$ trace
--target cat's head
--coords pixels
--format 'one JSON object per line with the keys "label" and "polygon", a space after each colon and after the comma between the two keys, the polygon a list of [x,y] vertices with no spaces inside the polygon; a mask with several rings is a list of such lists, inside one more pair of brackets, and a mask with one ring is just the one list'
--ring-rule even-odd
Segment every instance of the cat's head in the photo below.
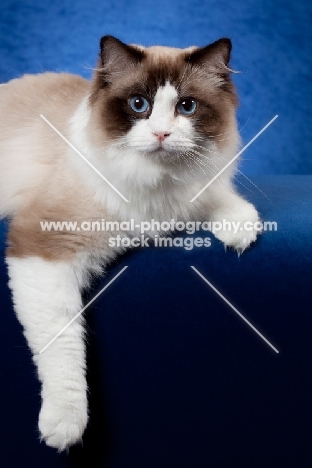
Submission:
{"label": "cat's head", "polygon": [[212,145],[220,152],[231,137],[237,142],[235,115],[237,99],[234,87],[230,77],[231,71],[228,66],[232,42],[228,39],[222,39],[204,47],[193,47],[182,49],[156,46],[147,48],[135,45],[127,45],[112,36],[106,36],[101,39],[100,60],[93,79],[92,91],[90,102],[106,141],[115,143],[121,146],[134,149],[148,158],[160,161],[174,161],[187,158],[190,150],[201,152],[201,148]]}

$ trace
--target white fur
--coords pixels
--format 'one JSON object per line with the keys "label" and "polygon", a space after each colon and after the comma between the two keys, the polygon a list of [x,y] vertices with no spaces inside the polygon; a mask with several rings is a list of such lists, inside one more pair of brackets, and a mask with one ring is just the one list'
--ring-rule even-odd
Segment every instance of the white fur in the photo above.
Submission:
{"label": "white fur", "polygon": [[[104,182],[102,178],[75,153],[69,147],[67,152],[69,164],[77,169],[86,187],[93,192],[95,199],[105,206],[116,218],[127,219],[133,216],[137,221],[157,216],[164,219],[170,218],[174,215],[188,216],[191,208],[189,200],[196,189],[189,184],[190,180],[185,171],[178,166],[168,165],[152,154],[147,154],[153,149],[153,145],[158,147],[157,138],[152,132],[157,128],[153,110],[152,114],[153,120],[143,120],[136,124],[126,137],[126,145],[116,141],[106,147],[98,149],[91,144],[87,134],[90,113],[87,97],[81,104],[72,118],[70,123],[71,127],[70,138],[74,145],[131,203],[126,203]],[[158,114],[162,112],[167,121],[173,117],[177,93],[171,85],[159,91],[156,99],[154,108]],[[171,145],[182,141],[181,130],[171,129],[172,133],[168,139]],[[192,129],[189,123],[185,123],[183,117],[176,126],[183,129],[190,140]],[[165,100],[168,93],[172,95],[171,102],[166,106]],[[169,201],[171,192],[173,202]],[[68,171],[72,170],[68,165]],[[187,132],[184,127],[188,127]]]}
{"label": "white fur", "polygon": [[[76,147],[123,195],[130,200],[129,205],[117,194],[75,153],[69,147],[67,151],[69,164],[77,168],[86,187],[93,192],[94,198],[113,214],[115,219],[126,219],[133,218],[139,221],[151,218],[165,220],[173,218],[186,220],[198,216],[198,207],[188,202],[204,186],[208,179],[216,174],[234,156],[238,143],[235,132],[221,154],[214,142],[208,142],[205,148],[199,150],[195,158],[200,159],[202,153],[202,162],[183,164],[178,160],[181,154],[193,150],[195,134],[190,118],[180,115],[175,115],[175,108],[178,101],[177,90],[168,83],[163,87],[159,88],[156,94],[150,119],[140,119],[124,137],[99,149],[92,145],[88,136],[88,128],[91,111],[88,105],[88,96],[84,99],[77,109],[70,122],[70,140]],[[219,179],[215,185],[228,186],[234,169],[234,164]],[[164,150],[160,156],[155,150],[160,146],[154,132],[170,133],[163,143]],[[166,160],[167,154],[178,155],[176,165]],[[207,217],[207,192],[198,202],[206,206],[206,212],[202,214]],[[214,161],[207,163],[207,157]]]}
{"label": "white fur", "polygon": [[12,291],[15,310],[19,320],[23,326],[26,339],[33,353],[33,358],[38,370],[39,379],[43,383],[41,392],[42,400],[42,405],[39,417],[39,428],[41,436],[49,446],[62,450],[75,443],[81,439],[88,420],[85,372],[85,352],[83,336],[82,317],[73,322],[42,354],[38,353],[70,320],[82,307],[79,289],[80,274],[71,264],[64,262],[49,262],[37,257],[28,258],[7,258],[9,278],[9,284]]}
{"label": "white fur", "polygon": [[223,186],[221,191],[217,184],[212,184],[209,188],[208,192],[211,202],[216,204],[216,208],[210,213],[210,219],[212,222],[225,220],[231,223],[236,222],[240,222],[240,229],[236,232],[233,230],[222,230],[215,232],[215,236],[225,244],[225,246],[231,247],[239,252],[243,252],[256,238],[259,233],[256,229],[248,230],[244,230],[244,223],[247,222],[255,223],[259,221],[259,216],[254,206],[232,191],[230,186]]}
{"label": "white fur", "polygon": [[[154,219],[159,221],[204,219],[214,221],[258,221],[258,215],[253,206],[234,193],[230,180],[236,165],[231,166],[193,203],[189,202],[214,175],[218,173],[235,154],[239,141],[234,120],[229,139],[225,138],[221,153],[216,142],[209,141],[197,146],[195,132],[191,119],[175,113],[178,96],[174,87],[167,83],[156,94],[151,115],[148,119],[140,119],[126,136],[113,142],[107,141],[99,149],[92,139],[90,124],[92,111],[85,96],[69,121],[68,139],[131,203],[126,202],[56,134],[43,122],[25,128],[21,134],[9,138],[0,149],[1,162],[0,215],[13,213],[27,201],[28,192],[36,196],[36,187],[40,184],[50,189],[51,198],[65,187],[81,188],[92,206],[112,219],[122,221],[134,218],[137,223]],[[37,257],[7,259],[10,281],[16,313],[24,328],[24,332],[34,356],[42,386],[42,406],[39,419],[39,431],[48,445],[63,450],[80,440],[88,420],[85,373],[85,357],[82,316],[78,319],[52,344],[40,355],[40,350],[59,332],[82,307],[80,289],[87,284],[86,270],[99,271],[100,258],[88,258],[87,252],[69,262],[62,261],[54,262]],[[242,251],[256,238],[256,232],[216,232],[217,237],[227,245]],[[160,148],[156,132],[170,133]],[[102,261],[113,257],[112,252],[105,251],[105,245],[101,251]],[[42,132],[45,136],[38,145],[38,136]],[[67,133],[67,119],[64,128]]]}
{"label": "white fur", "polygon": [[[141,152],[149,153],[159,149],[159,144],[156,134],[159,132],[170,134],[165,139],[162,145],[164,151],[174,152],[184,151],[193,147],[194,131],[191,123],[191,119],[181,115],[175,115],[175,108],[178,101],[178,95],[176,89],[171,84],[167,83],[164,87],[160,87],[157,91],[154,101],[151,116],[147,119],[143,119],[138,121],[129,132],[126,137],[126,142],[130,148],[134,148]],[[155,158],[152,153],[150,157]],[[157,163],[159,166],[159,161],[157,158]]]}
{"label": "white fur", "polygon": [[44,176],[44,170],[40,163],[35,162],[39,152],[35,150],[30,150],[34,136],[32,130],[26,129],[18,134],[10,141],[0,141],[0,162],[1,166],[0,181],[0,217],[10,214],[15,212],[27,198],[27,194],[37,185],[38,185]]}

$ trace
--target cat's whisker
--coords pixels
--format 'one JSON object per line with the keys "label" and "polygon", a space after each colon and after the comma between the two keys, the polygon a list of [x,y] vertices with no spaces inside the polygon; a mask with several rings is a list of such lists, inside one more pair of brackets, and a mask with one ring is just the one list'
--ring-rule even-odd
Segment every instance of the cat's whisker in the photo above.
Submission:
{"label": "cat's whisker", "polygon": [[[205,147],[198,145],[194,145],[194,148],[200,149],[204,151],[204,152],[208,152],[215,155],[219,160],[221,156],[222,158],[222,153],[217,152],[211,149],[212,148]],[[202,154],[201,152],[200,154]]]}
{"label": "cat's whisker", "polygon": [[193,170],[192,166],[184,154],[182,152],[181,156],[182,158],[185,162],[191,172],[193,173],[194,179],[196,179],[196,175],[194,169]]}
{"label": "cat's whisker", "polygon": [[187,154],[196,165],[201,169],[205,176],[205,177],[209,177],[208,176],[202,166],[204,166],[211,174],[212,172],[212,170],[210,166],[202,161],[202,160],[192,153],[190,152],[187,153]]}
{"label": "cat's whisker", "polygon": [[[194,157],[194,155],[189,154],[189,156],[193,156],[191,158],[195,163],[195,158],[198,163],[203,165],[208,169],[212,176],[215,176],[219,171],[219,167],[215,164],[214,160],[210,159],[209,161],[214,167],[214,169],[213,169],[207,164],[203,163],[203,162],[198,156]],[[221,177],[217,179],[217,183],[219,183],[219,185],[224,185],[224,184],[234,193],[230,183],[223,178]],[[240,182],[241,185],[246,186]],[[201,156],[200,152],[199,155]]]}
{"label": "cat's whisker", "polygon": [[[241,171],[237,168],[236,169],[237,173],[238,172],[244,177],[266,198],[271,204],[272,202],[262,190],[252,181]],[[238,183],[242,186],[247,190],[251,192],[253,191],[244,184],[235,176],[234,176],[237,183]],[[212,158],[208,158],[211,163],[214,165],[217,170],[218,173],[219,169],[215,162],[216,161]],[[205,158],[207,158],[205,155],[198,152],[195,153]],[[225,159],[223,155],[219,155],[221,159],[227,160]],[[226,184],[229,186],[230,186],[230,184]]]}
{"label": "cat's whisker", "polygon": [[[45,73],[41,75],[23,77],[1,87],[0,98],[1,159],[0,184],[0,215],[12,218],[7,265],[17,315],[25,329],[25,335],[35,355],[34,359],[42,385],[42,407],[39,419],[40,436],[50,446],[62,451],[81,441],[88,419],[84,321],[81,313],[128,267],[126,266],[83,308],[81,292],[90,285],[93,275],[99,275],[116,256],[135,245],[133,227],[121,228],[124,220],[134,220],[136,228],[149,220],[169,221],[213,219],[232,218],[259,220],[254,207],[235,192],[231,176],[237,164],[224,171],[234,160],[235,143],[239,141],[235,119],[235,90],[231,87],[229,63],[231,44],[229,40],[222,39],[205,47],[180,50],[160,47],[147,48],[125,44],[111,36],[101,38],[100,57],[96,68],[84,67],[95,72],[92,82],[67,74]],[[216,232],[216,236],[227,246],[232,246],[240,253],[256,239],[255,233],[239,232]],[[51,124],[62,139],[83,158],[92,170],[86,169],[80,158],[71,157],[64,143],[59,144],[49,128],[41,126],[40,109],[45,109],[53,121],[64,128],[68,140]],[[208,106],[213,101],[216,113],[216,125],[212,124],[204,112],[196,112],[198,102]],[[100,229],[84,228],[85,219],[101,224]],[[207,189],[199,203],[191,203]],[[227,91],[219,86],[223,84],[227,73]],[[207,179],[215,183],[212,188],[204,184]],[[124,189],[129,201],[115,187]],[[243,174],[246,179],[262,193],[260,189]],[[199,190],[191,201],[190,194]],[[56,233],[43,232],[49,230],[63,231]],[[48,98],[53,88],[53,100]]]}
{"label": "cat's whisker", "polygon": [[[251,180],[242,172],[237,168],[237,171],[251,183],[265,198],[273,205],[273,203],[261,189]],[[240,183],[243,185],[241,182]]]}
{"label": "cat's whisker", "polygon": [[235,177],[234,175],[234,178],[232,179],[236,180],[234,181],[243,187],[250,192],[253,193],[253,191],[239,180],[236,175]]}

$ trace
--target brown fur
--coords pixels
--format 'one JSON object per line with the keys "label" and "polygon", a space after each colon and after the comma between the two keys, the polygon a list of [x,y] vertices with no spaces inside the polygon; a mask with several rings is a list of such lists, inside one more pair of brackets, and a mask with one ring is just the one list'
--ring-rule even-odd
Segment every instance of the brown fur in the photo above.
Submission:
{"label": "brown fur", "polygon": [[[39,221],[63,221],[90,219],[93,211],[99,217],[100,211],[96,212],[90,194],[77,184],[66,188],[62,174],[62,157],[68,149],[67,145],[40,117],[40,112],[52,122],[64,135],[68,137],[68,121],[82,99],[89,91],[90,83],[78,76],[63,74],[46,73],[42,75],[34,76],[27,75],[20,79],[12,81],[1,89],[0,99],[1,105],[1,140],[13,138],[20,133],[31,134],[32,138],[33,154],[40,169],[38,173],[33,174],[33,180],[25,180],[25,186],[20,190],[21,201],[17,211],[12,216],[8,238],[7,256],[21,256],[38,255],[47,259],[65,259],[88,247],[92,249],[90,242],[91,233],[64,232],[58,231],[42,232]],[[19,171],[15,166],[14,171]],[[49,183],[54,179],[54,183]]]}
{"label": "brown fur", "polygon": [[[215,137],[228,129],[234,114],[237,98],[226,67],[229,57],[229,47],[225,44],[217,44],[223,54],[228,54],[221,64],[216,62],[217,49],[202,51],[194,47],[184,50],[159,47],[144,48],[140,46],[128,46],[113,38],[102,40],[101,60],[91,83],[77,76],[47,73],[37,76],[25,76],[0,88],[1,115],[0,158],[2,142],[13,140],[19,134],[30,140],[33,151],[31,157],[35,159],[37,169],[32,171],[29,164],[24,166],[30,171],[18,192],[11,195],[16,201],[9,234],[7,255],[12,256],[25,256],[38,255],[44,258],[58,260],[70,258],[87,250],[91,254],[100,251],[104,236],[93,232],[41,231],[40,221],[77,221],[99,219],[108,214],[101,213],[101,207],[96,205],[89,190],[79,184],[77,174],[64,174],[64,164],[62,159],[68,150],[67,144],[39,117],[41,113],[68,137],[68,122],[83,98],[90,93],[91,118],[90,127],[98,143],[104,147],[108,141],[125,134],[139,117],[129,110],[128,99],[132,94],[142,94],[152,102],[158,87],[164,85],[168,79],[177,89],[181,97],[193,96],[198,102],[198,109],[194,115],[195,127],[199,134],[209,138]],[[220,78],[223,85],[215,86]]]}
{"label": "brown fur", "polygon": [[[200,135],[210,138],[225,132],[229,123],[228,118],[238,103],[234,87],[229,77],[229,70],[227,66],[230,56],[230,41],[224,39],[204,48],[192,47],[184,50],[171,48],[155,47],[146,48],[135,46],[128,46],[113,38],[108,37],[107,41],[102,41],[102,49],[98,68],[95,74],[90,101],[96,114],[102,121],[102,127],[107,129],[107,137],[112,140],[121,136],[128,132],[136,119],[149,117],[148,115],[136,116],[128,106],[128,100],[132,95],[141,94],[152,103],[158,88],[165,85],[168,80],[178,91],[180,97],[194,97],[198,102],[198,109],[193,117],[196,129]],[[216,86],[217,81],[221,81],[222,85]]]}

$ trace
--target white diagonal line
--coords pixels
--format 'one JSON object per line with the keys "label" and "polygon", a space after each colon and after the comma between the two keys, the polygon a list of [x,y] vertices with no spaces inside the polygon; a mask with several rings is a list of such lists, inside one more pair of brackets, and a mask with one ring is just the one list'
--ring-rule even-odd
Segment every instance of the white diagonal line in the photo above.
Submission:
{"label": "white diagonal line", "polygon": [[204,192],[222,173],[240,156],[257,138],[278,118],[278,115],[277,115],[267,123],[245,146],[220,170],[218,174],[217,174],[208,182],[204,188],[200,190],[197,194],[190,202],[192,202]]}
{"label": "white diagonal line", "polygon": [[240,319],[241,317],[261,338],[277,353],[279,353],[279,351],[261,334],[244,316],[226,299],[209,281],[193,266],[190,267],[209,285],[226,303],[239,315]]}
{"label": "white diagonal line", "polygon": [[94,166],[82,154],[65,136],[45,117],[41,114],[40,113],[40,117],[58,134],[75,152],[93,169],[110,187],[122,198],[127,202],[129,202],[129,200],[125,198],[125,197],[108,179]]}
{"label": "white diagonal line", "polygon": [[119,276],[129,267],[125,266],[118,274],[114,276],[114,277],[105,287],[101,289],[101,291],[97,294],[93,298],[87,305],[83,307],[83,309],[74,316],[63,329],[61,329],[49,343],[41,349],[42,350],[38,353],[40,354],[44,352],[64,331],[84,312],[91,303],[92,303],[107,289],[117,278]]}

